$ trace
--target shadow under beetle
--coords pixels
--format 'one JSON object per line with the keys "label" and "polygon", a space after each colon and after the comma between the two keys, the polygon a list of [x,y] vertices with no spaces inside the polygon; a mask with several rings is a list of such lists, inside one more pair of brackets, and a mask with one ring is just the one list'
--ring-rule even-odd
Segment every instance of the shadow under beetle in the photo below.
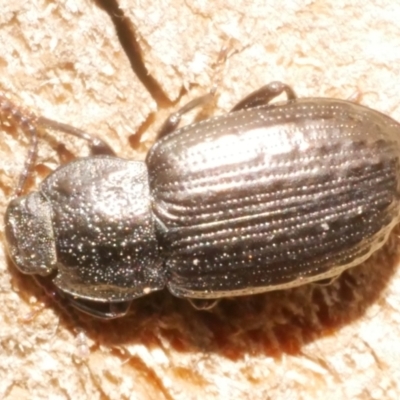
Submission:
{"label": "shadow under beetle", "polygon": [[[53,282],[58,291],[77,309],[101,318],[113,318],[125,315],[133,299],[164,288],[179,297],[208,300],[288,288],[337,276],[345,269],[359,264],[384,244],[400,216],[400,125],[388,116],[349,101],[324,98],[297,99],[291,88],[279,82],[273,82],[243,99],[230,113],[176,129],[183,114],[209,100],[210,94],[192,101],[168,119],[144,162],[118,159],[106,144],[77,129],[40,117],[32,122],[3,100],[2,112],[9,112],[32,137],[32,148],[18,187],[20,191],[31,168],[37,145],[35,125],[64,131],[89,140],[96,155],[76,160],[59,168],[43,181],[37,191],[11,200],[5,215],[6,236],[12,261],[26,274],[54,275]],[[288,100],[270,105],[270,100],[285,92]],[[106,305],[105,310],[99,310],[98,304]]]}

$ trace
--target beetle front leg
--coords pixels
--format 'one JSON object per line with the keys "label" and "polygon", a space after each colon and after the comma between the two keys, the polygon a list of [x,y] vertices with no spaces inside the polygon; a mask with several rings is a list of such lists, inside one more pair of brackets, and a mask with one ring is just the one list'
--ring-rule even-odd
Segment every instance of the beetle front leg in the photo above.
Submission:
{"label": "beetle front leg", "polygon": [[31,275],[39,287],[41,287],[47,297],[52,299],[65,313],[78,327],[80,319],[75,310],[82,312],[96,318],[105,319],[113,319],[120,318],[128,314],[132,302],[131,300],[111,303],[105,303],[88,300],[75,297],[67,293],[63,293],[52,281],[52,278],[47,276]]}
{"label": "beetle front leg", "polygon": [[291,87],[279,81],[275,81],[268,84],[253,92],[247,96],[234,106],[231,110],[231,112],[241,110],[252,108],[268,104],[272,100],[276,97],[285,92],[287,96],[287,101],[294,101],[297,97],[295,93]]}
{"label": "beetle front leg", "polygon": [[116,154],[112,148],[104,141],[95,136],[88,133],[82,130],[69,125],[65,124],[43,117],[38,117],[37,120],[38,125],[45,129],[50,129],[66,133],[85,140],[89,143],[90,149],[92,155],[105,155],[116,156]]}
{"label": "beetle front leg", "polygon": [[114,319],[124,317],[129,311],[132,301],[125,301],[113,303],[101,303],[83,299],[76,298],[70,295],[62,294],[65,299],[71,306],[80,311],[93,317],[106,320]]}

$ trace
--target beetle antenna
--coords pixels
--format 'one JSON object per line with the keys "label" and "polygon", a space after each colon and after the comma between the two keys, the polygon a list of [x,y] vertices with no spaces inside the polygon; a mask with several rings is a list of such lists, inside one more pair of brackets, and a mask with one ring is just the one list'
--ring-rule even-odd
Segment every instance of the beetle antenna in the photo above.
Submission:
{"label": "beetle antenna", "polygon": [[59,131],[86,140],[89,144],[92,155],[107,155],[114,156],[116,155],[112,148],[104,141],[84,131],[66,124],[61,123],[41,116],[37,117],[33,113],[23,110],[18,107],[11,101],[3,95],[0,94],[0,117],[2,117],[11,124],[17,124],[21,129],[29,138],[29,149],[22,172],[19,179],[15,192],[15,197],[20,196],[24,189],[27,179],[31,175],[38,152],[38,128],[46,129],[50,129],[54,131]]}
{"label": "beetle antenna", "polygon": [[38,142],[38,134],[36,126],[36,119],[32,113],[24,112],[4,96],[0,95],[0,111],[1,115],[6,117],[6,118],[19,125],[22,130],[29,138],[30,143],[29,146],[29,150],[25,162],[24,167],[19,179],[15,193],[16,198],[21,194],[26,183],[28,176],[31,174],[37,154]]}

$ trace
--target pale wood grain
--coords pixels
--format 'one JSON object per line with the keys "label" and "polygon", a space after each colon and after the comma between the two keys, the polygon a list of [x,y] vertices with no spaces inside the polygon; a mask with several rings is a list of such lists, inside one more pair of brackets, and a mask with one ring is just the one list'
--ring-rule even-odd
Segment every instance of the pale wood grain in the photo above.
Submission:
{"label": "pale wood grain", "polygon": [[[214,112],[224,112],[252,90],[271,80],[281,80],[292,85],[300,96],[328,96],[345,98],[360,90],[363,103],[400,119],[398,80],[400,69],[399,23],[400,5],[388,1],[354,2],[346,7],[333,1],[283,2],[183,1],[172,0],[146,1],[120,0],[125,34],[132,37],[132,49],[123,50],[109,15],[92,1],[0,1],[2,12],[0,18],[0,89],[20,105],[33,111],[92,132],[107,140],[121,156],[142,159],[163,119],[179,105],[219,84]],[[43,303],[41,292],[31,281],[14,272],[5,257],[5,248],[0,246],[0,281],[2,308],[0,315],[0,397],[7,399],[42,399],[51,398],[98,399],[395,399],[399,397],[400,367],[400,274],[396,266],[399,242],[393,234],[389,245],[368,263],[346,274],[328,288],[307,287],[248,298],[224,301],[210,313],[194,311],[185,301],[173,298],[166,293],[138,300],[132,307],[133,315],[127,319],[105,324],[90,320],[84,326],[87,339],[82,339],[54,305],[47,303],[29,322],[22,321]],[[0,212],[1,216],[14,187],[27,150],[27,139],[13,129],[0,132]],[[82,142],[50,132],[40,142],[39,167],[36,172],[34,184],[60,162],[59,142],[64,142],[72,155],[85,155],[88,150]],[[138,56],[137,63],[148,72],[138,78],[125,52]],[[215,66],[221,49],[228,45],[233,50],[223,66]],[[79,351],[86,347],[90,350],[86,359],[79,359]]]}

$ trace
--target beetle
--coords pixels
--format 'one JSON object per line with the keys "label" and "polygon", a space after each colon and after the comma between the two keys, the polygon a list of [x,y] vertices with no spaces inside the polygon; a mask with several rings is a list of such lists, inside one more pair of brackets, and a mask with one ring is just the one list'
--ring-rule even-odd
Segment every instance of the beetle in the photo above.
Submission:
{"label": "beetle", "polygon": [[[326,98],[298,98],[287,84],[272,82],[243,99],[228,114],[214,117],[177,129],[182,114],[209,101],[211,94],[196,99],[171,116],[161,128],[158,139],[148,152],[145,162],[117,158],[107,144],[79,130],[42,117],[35,119],[36,124],[64,131],[89,140],[96,155],[78,159],[57,169],[43,181],[37,191],[13,199],[6,210],[5,227],[9,253],[16,267],[26,274],[50,275],[59,293],[80,310],[101,318],[115,318],[125,315],[134,299],[166,287],[175,296],[207,302],[224,297],[245,295],[293,287],[336,277],[344,270],[359,264],[384,244],[400,216],[400,124],[379,112],[349,101]],[[14,111],[14,116],[25,124],[25,130],[35,137],[35,125]],[[288,97],[285,101],[271,103],[272,99],[283,93]],[[20,189],[29,172],[25,172],[20,181]],[[32,156],[24,170],[31,168]]]}

